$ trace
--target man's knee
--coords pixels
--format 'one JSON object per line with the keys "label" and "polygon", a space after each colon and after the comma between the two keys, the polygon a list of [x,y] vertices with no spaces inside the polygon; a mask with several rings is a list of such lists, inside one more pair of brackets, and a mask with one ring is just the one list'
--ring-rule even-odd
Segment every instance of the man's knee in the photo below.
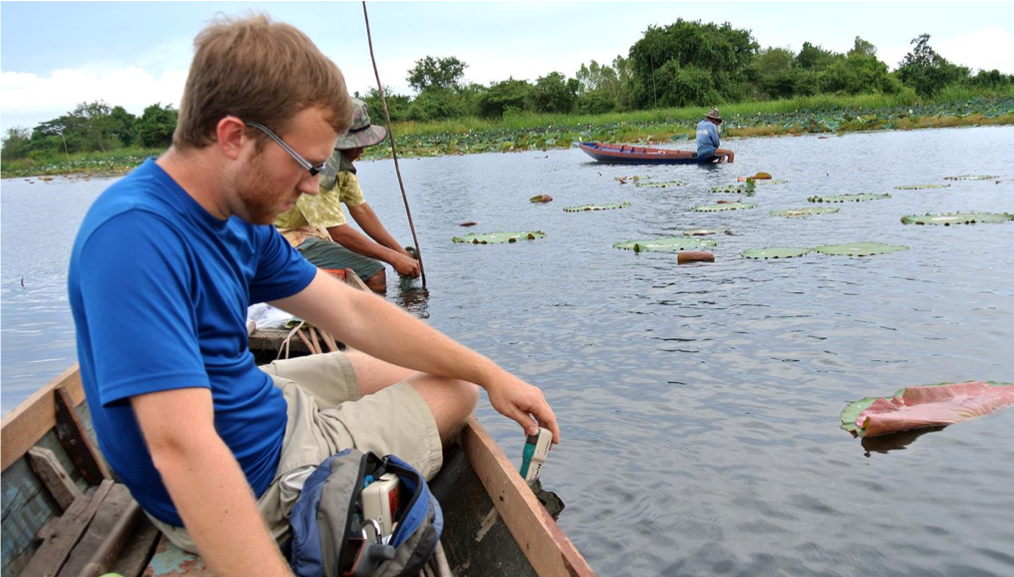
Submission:
{"label": "man's knee", "polygon": [[382,269],[372,276],[366,279],[365,283],[373,292],[385,293],[387,289],[386,271]]}

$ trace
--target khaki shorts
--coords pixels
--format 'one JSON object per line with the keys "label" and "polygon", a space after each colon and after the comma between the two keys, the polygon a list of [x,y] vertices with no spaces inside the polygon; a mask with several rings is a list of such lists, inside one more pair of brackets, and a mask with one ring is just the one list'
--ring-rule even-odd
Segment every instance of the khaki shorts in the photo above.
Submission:
{"label": "khaki shorts", "polygon": [[[380,455],[393,454],[407,462],[430,480],[442,466],[442,449],[435,419],[421,395],[408,382],[400,382],[365,397],[361,395],[352,364],[342,352],[334,352],[274,362],[260,368],[273,377],[275,386],[281,389],[287,404],[287,424],[278,468],[274,479],[258,500],[258,507],[272,534],[281,546],[286,543],[290,535],[288,518],[298,492],[284,481],[299,478],[298,486],[306,477],[300,472],[307,472],[327,458],[344,449],[353,447],[362,451],[372,451]],[[148,516],[175,546],[187,551],[198,552],[186,529],[166,524]]]}

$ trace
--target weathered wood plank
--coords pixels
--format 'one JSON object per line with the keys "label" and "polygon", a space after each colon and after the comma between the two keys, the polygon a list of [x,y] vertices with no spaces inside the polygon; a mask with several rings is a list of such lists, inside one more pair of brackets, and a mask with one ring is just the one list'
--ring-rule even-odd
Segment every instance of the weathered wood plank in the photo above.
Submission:
{"label": "weathered wood plank", "polygon": [[103,461],[98,455],[98,450],[93,444],[77,413],[74,409],[74,403],[65,387],[57,387],[55,394],[56,423],[55,427],[58,437],[78,469],[90,484],[97,484],[110,477]]}
{"label": "weathered wood plank", "polygon": [[22,574],[31,577],[54,577],[60,569],[85,530],[114,483],[110,480],[105,480],[92,495],[84,495],[73,503],[63,515],[54,535],[40,546]]}
{"label": "weathered wood plank", "polygon": [[126,540],[126,533],[137,521],[140,510],[125,485],[114,484],[81,538],[58,573],[58,577],[81,577],[85,574],[94,577],[104,572]]}
{"label": "weathered wood plank", "polygon": [[461,435],[460,443],[475,471],[514,538],[540,577],[558,577],[595,576],[594,572],[541,504],[507,458],[473,415],[469,419]]}
{"label": "weathered wood plank", "polygon": [[125,577],[139,577],[151,558],[161,534],[158,529],[143,513],[134,529],[133,534],[115,561],[109,568],[109,572],[119,574]]}
{"label": "weathered wood plank", "polygon": [[54,392],[58,387],[65,387],[70,396],[74,407],[84,401],[84,394],[77,363],[34,393],[0,421],[0,437],[2,437],[2,455],[0,455],[0,470],[5,470],[26,453],[48,431],[56,425],[56,416]]}
{"label": "weathered wood plank", "polygon": [[80,489],[76,486],[62,466],[52,450],[37,446],[30,449],[28,454],[31,465],[36,474],[63,510],[67,509],[81,493]]}
{"label": "weathered wood plank", "polygon": [[2,474],[3,527],[2,546],[2,561],[0,573],[3,577],[11,577],[19,574],[28,563],[37,548],[36,535],[49,521],[60,514],[62,510],[31,470],[26,457],[18,460]]}

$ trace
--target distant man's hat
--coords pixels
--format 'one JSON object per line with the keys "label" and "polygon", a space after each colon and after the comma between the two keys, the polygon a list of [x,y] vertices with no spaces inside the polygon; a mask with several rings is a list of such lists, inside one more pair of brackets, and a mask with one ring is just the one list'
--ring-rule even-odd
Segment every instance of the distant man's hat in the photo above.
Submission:
{"label": "distant man's hat", "polygon": [[344,150],[369,147],[382,142],[386,137],[386,131],[384,127],[371,125],[366,103],[362,100],[353,98],[353,118],[351,126],[346,134],[337,139],[335,150]]}
{"label": "distant man's hat", "polygon": [[722,119],[718,109],[713,107],[706,116],[706,118],[712,119],[722,123]]}

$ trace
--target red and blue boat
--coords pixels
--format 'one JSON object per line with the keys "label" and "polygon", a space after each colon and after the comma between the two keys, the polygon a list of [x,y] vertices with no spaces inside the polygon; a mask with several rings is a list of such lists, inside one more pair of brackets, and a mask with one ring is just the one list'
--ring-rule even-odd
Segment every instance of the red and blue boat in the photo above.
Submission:
{"label": "red and blue boat", "polygon": [[696,152],[691,151],[655,148],[627,145],[616,145],[597,142],[583,142],[578,144],[579,148],[597,161],[607,163],[632,164],[709,164],[719,162],[724,159],[725,155],[709,155],[699,158]]}

